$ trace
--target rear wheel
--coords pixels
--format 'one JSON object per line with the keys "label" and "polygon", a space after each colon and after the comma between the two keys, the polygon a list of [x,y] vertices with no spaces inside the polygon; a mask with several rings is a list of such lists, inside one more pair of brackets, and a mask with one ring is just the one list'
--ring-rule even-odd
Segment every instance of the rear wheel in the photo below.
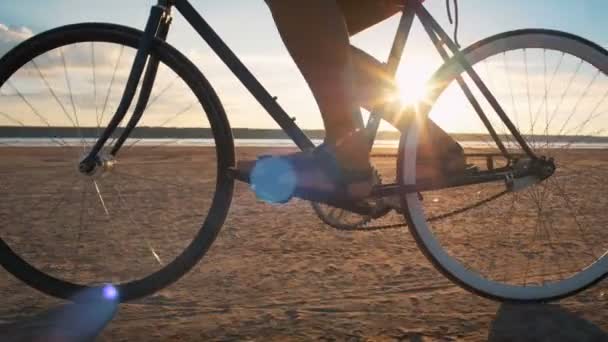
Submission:
{"label": "rear wheel", "polygon": [[[503,181],[425,192],[422,200],[414,193],[403,195],[403,203],[410,228],[422,250],[440,271],[467,289],[493,299],[519,301],[545,301],[564,297],[582,290],[602,279],[608,272],[608,213],[605,209],[608,204],[606,179],[608,168],[608,51],[581,38],[560,32],[541,30],[524,30],[502,34],[482,41],[463,51],[465,57],[498,101],[536,156],[555,159],[556,170],[549,178],[523,183],[519,192],[507,187]],[[445,65],[431,82],[432,90],[428,106],[422,105],[421,110],[459,141],[464,141],[468,151],[481,155],[502,155],[457,82],[458,75],[466,82],[508,151],[510,157],[471,159],[480,169],[505,166],[530,158],[460,65],[454,61]],[[401,140],[398,166],[400,183],[414,185],[417,176],[415,165],[418,125],[413,125]],[[451,207],[483,198],[493,198],[483,205],[430,223],[428,218]]]}
{"label": "rear wheel", "polygon": [[104,165],[91,175],[84,175],[77,170],[79,162],[92,146],[110,120],[120,100],[142,32],[109,24],[79,24],[56,29],[34,37],[18,46],[0,60],[0,186],[3,195],[0,199],[0,264],[20,280],[49,295],[70,299],[86,288],[102,289],[109,283],[115,286],[122,302],[151,294],[174,282],[194,266],[210,247],[224,222],[232,198],[233,182],[227,171],[234,163],[233,139],[222,106],[212,88],[200,73],[185,57],[165,43],[156,41],[150,53],[161,62],[149,103],[141,121],[115,159],[109,152],[126,123],[126,119],[100,154]]}

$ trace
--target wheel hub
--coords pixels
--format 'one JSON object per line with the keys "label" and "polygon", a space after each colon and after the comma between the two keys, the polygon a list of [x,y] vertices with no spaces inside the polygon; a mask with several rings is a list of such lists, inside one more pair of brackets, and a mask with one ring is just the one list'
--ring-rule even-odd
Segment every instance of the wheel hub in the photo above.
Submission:
{"label": "wheel hub", "polygon": [[96,156],[92,158],[87,155],[78,165],[78,169],[81,174],[87,177],[100,177],[104,174],[112,170],[116,164],[116,159],[112,155],[105,153],[101,153]]}
{"label": "wheel hub", "polygon": [[547,158],[543,156],[536,159],[521,160],[516,162],[513,166],[513,171],[506,176],[505,182],[508,190],[515,192],[520,191],[537,184],[552,176],[555,172],[556,168],[553,158]]}
{"label": "wheel hub", "polygon": [[555,163],[553,158],[547,158],[543,156],[536,162],[538,163],[536,171],[539,177],[543,180],[548,178],[554,174],[556,170],[556,168]]}

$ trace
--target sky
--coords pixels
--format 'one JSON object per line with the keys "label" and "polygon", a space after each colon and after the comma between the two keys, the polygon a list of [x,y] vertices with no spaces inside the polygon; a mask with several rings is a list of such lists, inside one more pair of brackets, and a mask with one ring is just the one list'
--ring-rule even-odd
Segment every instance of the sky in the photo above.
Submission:
{"label": "sky", "polygon": [[[279,98],[279,103],[305,128],[322,128],[321,118],[313,98],[297,68],[290,58],[280,39],[264,0],[231,0],[227,1],[191,0],[194,6],[267,88],[271,93]],[[576,34],[608,47],[608,29],[605,20],[608,14],[608,1],[602,0],[511,0],[462,0],[460,4],[461,24],[459,39],[463,47],[485,37],[504,31],[530,27],[551,28]],[[0,52],[3,53],[18,42],[32,35],[60,25],[88,21],[110,22],[142,28],[147,17],[150,0],[115,0],[93,1],[71,0],[22,0],[0,2]],[[219,61],[213,53],[185,22],[178,13],[168,40],[196,63],[218,92],[233,127],[250,127],[273,128],[277,126],[248,93]],[[408,69],[416,76],[409,80],[409,85],[422,83],[441,63],[420,26],[416,24],[406,50],[404,64],[399,77],[406,80]],[[382,60],[386,60],[398,18],[394,17],[354,37],[352,43]],[[447,32],[453,31],[447,20],[444,1],[428,0],[425,5]]]}

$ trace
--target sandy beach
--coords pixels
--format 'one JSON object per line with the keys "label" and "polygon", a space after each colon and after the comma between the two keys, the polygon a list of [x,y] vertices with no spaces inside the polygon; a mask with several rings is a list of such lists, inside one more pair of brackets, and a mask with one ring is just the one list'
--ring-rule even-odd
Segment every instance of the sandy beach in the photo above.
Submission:
{"label": "sandy beach", "polygon": [[[374,232],[339,232],[325,225],[316,217],[308,202],[297,200],[281,206],[262,203],[242,184],[237,184],[229,216],[218,238],[204,259],[181,280],[157,294],[121,306],[116,316],[99,337],[99,341],[211,341],[254,340],[259,341],[314,340],[337,341],[564,341],[608,340],[608,282],[604,281],[584,292],[558,303],[530,305],[505,305],[473,295],[453,284],[436,270],[420,251],[406,228]],[[24,246],[24,255],[33,260],[60,260],[48,268],[83,280],[102,272],[121,280],[127,272],[145,271],[158,267],[183,247],[197,228],[201,208],[209,207],[209,199],[200,197],[200,190],[212,183],[212,154],[203,148],[184,148],[177,150],[143,151],[122,169],[123,176],[115,183],[103,178],[99,181],[100,188],[115,194],[105,201],[105,210],[116,214],[112,220],[104,221],[103,206],[96,202],[83,202],[82,198],[95,198],[95,194],[78,188],[80,184],[63,178],[60,167],[31,172],[32,183],[52,197],[57,187],[75,187],[56,209],[43,195],[36,203],[36,212],[25,211],[32,206],[29,184],[18,184],[6,177],[3,183],[0,211],[3,238],[7,235]],[[28,335],[19,329],[21,323],[45,317],[44,313],[66,303],[43,295],[22,284],[5,271],[0,271],[0,337]],[[50,249],[47,239],[73,241],[78,210],[62,212],[62,208],[83,205],[92,218],[91,227],[107,227],[103,230],[88,229],[78,240],[78,244]],[[49,152],[38,148],[21,149],[0,152],[0,164],[5,175],[18,168],[30,170],[24,163],[29,157]],[[375,163],[386,180],[394,176],[394,159],[380,158]],[[469,220],[465,222],[451,221],[450,226],[466,225],[466,232],[484,231],[488,220]],[[260,153],[275,152],[267,149],[243,148],[238,151],[238,158],[250,158]],[[164,166],[142,169],[143,164],[162,153]],[[49,215],[62,230],[46,230],[40,227]],[[608,163],[605,151],[587,152],[586,157]],[[400,223],[404,218],[392,212],[381,223]],[[608,232],[605,224],[596,236],[606,247]],[[469,199],[455,196],[441,205],[454,206]],[[47,157],[47,165],[61,164],[61,156]],[[585,192],[600,191],[606,186],[599,183],[593,187],[580,189]],[[140,185],[133,175],[149,177],[145,185]],[[133,221],[141,223],[146,229],[131,230]],[[25,230],[19,219],[32,223],[31,231]],[[77,260],[86,261],[89,266],[77,266]],[[154,250],[157,257],[150,257],[150,250]],[[599,201],[598,208],[607,204]]]}

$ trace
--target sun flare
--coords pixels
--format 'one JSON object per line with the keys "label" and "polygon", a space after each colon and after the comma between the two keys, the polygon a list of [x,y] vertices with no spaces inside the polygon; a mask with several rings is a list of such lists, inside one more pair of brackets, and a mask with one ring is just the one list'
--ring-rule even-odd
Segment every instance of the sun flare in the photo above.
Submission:
{"label": "sun flare", "polygon": [[414,106],[427,99],[428,93],[428,87],[427,83],[432,76],[434,68],[428,63],[420,62],[422,63],[411,63],[401,67],[397,74],[397,83],[399,91],[399,98],[403,106]]}
{"label": "sun flare", "polygon": [[433,121],[445,130],[451,132],[462,131],[466,131],[477,121],[467,116],[460,115],[469,108],[465,98],[454,81],[449,88],[443,90],[437,98],[432,99],[432,93],[436,88],[440,88],[440,84],[433,84],[431,79],[438,66],[419,58],[401,66],[397,73],[396,78],[398,89],[398,96],[402,108],[414,108],[417,112],[421,108],[420,104],[424,103],[430,106],[430,112],[424,114],[429,116]]}

